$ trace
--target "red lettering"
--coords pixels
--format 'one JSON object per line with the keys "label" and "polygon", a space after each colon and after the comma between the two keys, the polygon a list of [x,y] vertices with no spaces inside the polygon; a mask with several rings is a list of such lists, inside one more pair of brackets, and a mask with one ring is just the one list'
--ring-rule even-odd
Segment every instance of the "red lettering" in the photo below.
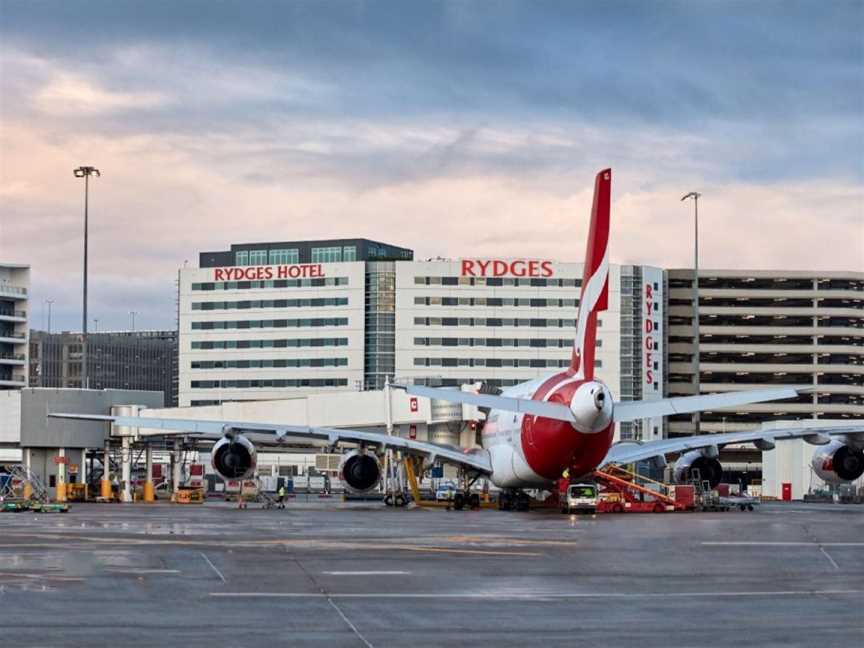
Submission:
{"label": "red lettering", "polygon": [[461,263],[461,276],[476,276],[473,269],[474,261],[470,260],[465,260],[463,259]]}
{"label": "red lettering", "polygon": [[530,277],[538,277],[539,275],[538,269],[539,265],[539,261],[530,261],[528,265],[528,273]]}
{"label": "red lettering", "polygon": [[650,369],[652,365],[652,355],[650,352],[646,352],[645,357],[645,361],[646,367]]}
{"label": "red lettering", "polygon": [[646,380],[648,384],[653,384],[654,380],[653,379],[653,372],[650,368],[646,373]]}
{"label": "red lettering", "polygon": [[291,278],[298,278],[301,273],[301,267],[296,265],[288,266],[288,276]]}
{"label": "red lettering", "polygon": [[646,300],[650,300],[653,301],[653,288],[651,284],[646,284],[645,287],[645,294]]}
{"label": "red lettering", "polygon": [[324,277],[323,266],[320,264],[316,264],[318,265],[313,266],[313,276],[322,277]]}
{"label": "red lettering", "polygon": [[265,268],[265,276],[264,278],[269,280],[273,278],[273,269],[270,265]]}
{"label": "red lettering", "polygon": [[214,270],[214,280],[224,280],[224,269],[218,268]]}
{"label": "red lettering", "polygon": [[286,278],[288,275],[288,266],[283,265],[279,265],[277,269],[277,278],[282,279]]}
{"label": "red lettering", "polygon": [[645,332],[650,334],[653,330],[653,320],[645,318]]}
{"label": "red lettering", "polygon": [[495,260],[492,263],[492,270],[493,276],[498,277],[502,276],[507,273],[508,269],[508,265],[505,261]]}
{"label": "red lettering", "polygon": [[477,263],[480,269],[480,276],[486,277],[487,275],[486,273],[491,261],[479,261],[478,259]]}
{"label": "red lettering", "polygon": [[543,277],[549,277],[553,276],[553,271],[552,266],[550,261],[545,261],[541,262],[542,274]]}
{"label": "red lettering", "polygon": [[513,276],[520,277],[526,276],[526,265],[524,261],[513,261],[510,265],[510,272]]}
{"label": "red lettering", "polygon": [[645,348],[649,350],[653,349],[653,339],[650,337],[646,337],[645,342]]}

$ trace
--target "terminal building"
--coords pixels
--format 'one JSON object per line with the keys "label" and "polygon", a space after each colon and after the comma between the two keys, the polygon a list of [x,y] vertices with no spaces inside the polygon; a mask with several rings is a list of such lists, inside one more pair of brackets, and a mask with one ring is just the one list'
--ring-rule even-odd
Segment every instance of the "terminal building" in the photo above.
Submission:
{"label": "terminal building", "polygon": [[[567,367],[571,355],[583,264],[530,259],[471,259],[414,261],[412,250],[362,239],[232,245],[229,251],[201,253],[199,267],[180,270],[179,399],[180,406],[210,406],[232,401],[269,400],[329,391],[381,390],[387,377],[440,386],[481,383],[498,390]],[[596,366],[617,399],[662,398],[665,391],[663,352],[665,285],[663,270],[652,266],[614,266],[610,268],[610,309],[601,316]],[[619,432],[623,438],[658,438],[663,435],[662,420],[626,424]]]}
{"label": "terminal building", "polygon": [[0,264],[0,390],[20,389],[28,385],[28,298],[30,269],[28,265],[12,264]]}

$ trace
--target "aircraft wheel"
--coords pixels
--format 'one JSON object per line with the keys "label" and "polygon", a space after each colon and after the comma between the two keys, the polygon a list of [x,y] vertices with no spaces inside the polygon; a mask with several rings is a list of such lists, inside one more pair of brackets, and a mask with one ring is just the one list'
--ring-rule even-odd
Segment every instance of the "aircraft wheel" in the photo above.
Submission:
{"label": "aircraft wheel", "polygon": [[385,495],[383,499],[383,503],[388,507],[392,505],[392,496],[388,494],[389,495]]}
{"label": "aircraft wheel", "polygon": [[404,507],[407,503],[404,496],[400,494],[399,493],[396,497],[395,502],[396,502],[396,506],[400,507]]}
{"label": "aircraft wheel", "polygon": [[516,509],[519,511],[528,511],[530,508],[530,500],[527,494],[523,493],[519,493],[517,496]]}
{"label": "aircraft wheel", "polygon": [[458,511],[463,509],[465,504],[465,497],[463,493],[456,493],[453,498],[453,505],[454,509]]}
{"label": "aircraft wheel", "polygon": [[499,495],[498,502],[498,506],[499,510],[506,511],[510,510],[512,504],[511,499],[508,493],[502,491]]}
{"label": "aircraft wheel", "polygon": [[480,496],[476,493],[472,493],[468,498],[469,505],[472,510],[480,510]]}

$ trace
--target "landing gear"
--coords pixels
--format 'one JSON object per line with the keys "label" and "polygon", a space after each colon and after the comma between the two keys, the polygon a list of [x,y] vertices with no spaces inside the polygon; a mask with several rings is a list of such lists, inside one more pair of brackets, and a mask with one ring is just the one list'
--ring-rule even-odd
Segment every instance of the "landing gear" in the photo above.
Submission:
{"label": "landing gear", "polygon": [[499,510],[507,510],[528,511],[530,508],[530,498],[524,491],[513,489],[501,491],[498,501],[498,506]]}
{"label": "landing gear", "polygon": [[470,493],[456,492],[452,500],[453,504],[453,508],[458,511],[463,510],[466,506],[472,510],[479,510],[480,506],[480,496],[476,493]]}
{"label": "landing gear", "polygon": [[[397,493],[395,496],[395,504],[398,508],[407,505],[408,501],[406,497],[401,493]],[[392,506],[394,502],[393,496],[390,494],[386,494],[383,501],[384,501],[385,506]]]}

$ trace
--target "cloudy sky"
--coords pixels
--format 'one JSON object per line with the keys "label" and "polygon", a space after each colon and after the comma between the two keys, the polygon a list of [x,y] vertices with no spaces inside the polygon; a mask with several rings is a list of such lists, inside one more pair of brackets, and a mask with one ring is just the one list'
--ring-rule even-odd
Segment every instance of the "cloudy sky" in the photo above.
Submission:
{"label": "cloudy sky", "polygon": [[83,187],[71,170],[84,163],[102,169],[91,194],[91,313],[101,329],[129,327],[129,311],[138,311],[138,328],[174,327],[174,281],[178,266],[197,263],[197,253],[239,242],[358,236],[379,239],[416,249],[417,257],[493,255],[581,260],[594,172],[607,165],[614,168],[612,260],[673,267],[692,264],[692,207],[678,198],[699,189],[703,266],[864,271],[864,2],[570,2],[466,1],[444,2],[86,1],[0,1],[0,259],[33,265],[32,325],[43,326],[43,300],[54,299],[54,330],[79,328]]}

